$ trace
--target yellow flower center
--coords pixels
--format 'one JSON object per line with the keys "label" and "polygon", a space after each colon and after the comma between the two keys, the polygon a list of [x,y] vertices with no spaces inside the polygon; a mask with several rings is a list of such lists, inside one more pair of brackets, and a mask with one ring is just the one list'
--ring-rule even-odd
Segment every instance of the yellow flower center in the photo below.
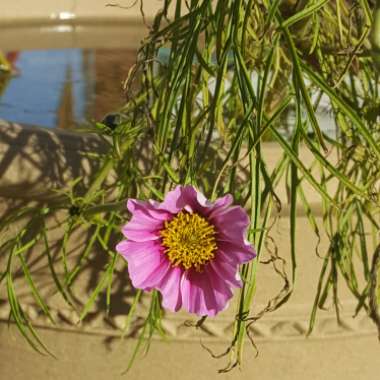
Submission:
{"label": "yellow flower center", "polygon": [[162,239],[162,244],[165,249],[164,251],[173,266],[177,266],[181,265],[185,270],[189,269],[193,267],[199,272],[202,270],[202,266],[214,258],[217,248],[215,236],[216,234],[214,226],[209,223],[205,218],[195,213],[189,213],[182,211],[171,220],[165,222],[164,227],[160,232]]}

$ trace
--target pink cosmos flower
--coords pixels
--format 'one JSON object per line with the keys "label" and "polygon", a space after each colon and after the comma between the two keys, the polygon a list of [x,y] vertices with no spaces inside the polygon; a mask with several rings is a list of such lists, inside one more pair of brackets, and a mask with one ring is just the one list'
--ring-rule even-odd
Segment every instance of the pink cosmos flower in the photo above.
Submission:
{"label": "pink cosmos flower", "polygon": [[128,200],[127,207],[132,215],[131,220],[123,227],[122,232],[127,239],[120,242],[115,249],[127,260],[129,275],[134,287],[146,290],[158,289],[162,295],[162,306],[172,311],[177,311],[182,307],[189,312],[202,316],[213,316],[228,306],[228,301],[233,296],[232,287],[241,287],[242,283],[239,274],[239,265],[253,259],[256,255],[246,238],[246,231],[250,220],[241,206],[232,206],[232,195],[227,195],[211,203],[201,193],[191,186],[178,186],[172,191],[168,192],[163,202],[149,201],[145,202],[133,199]]}

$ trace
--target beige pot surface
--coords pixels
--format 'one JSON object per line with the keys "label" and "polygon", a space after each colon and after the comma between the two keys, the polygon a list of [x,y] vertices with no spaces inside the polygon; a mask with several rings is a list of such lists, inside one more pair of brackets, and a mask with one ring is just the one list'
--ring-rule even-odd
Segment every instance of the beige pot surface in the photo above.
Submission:
{"label": "beige pot surface", "polygon": [[[9,331],[5,323],[0,323],[0,330],[0,378],[20,380],[33,379],[63,379],[68,380],[89,379],[106,380],[122,378],[140,380],[155,379],[159,380],[176,379],[190,380],[227,379],[338,380],[378,380],[380,348],[375,336],[358,335],[353,337],[342,336],[333,338],[272,341],[259,343],[259,355],[256,359],[248,346],[243,370],[236,369],[226,374],[217,374],[217,370],[226,363],[212,359],[208,353],[200,347],[199,343],[172,339],[166,342],[153,342],[149,353],[146,357],[138,359],[130,372],[121,377],[121,372],[125,370],[132,346],[136,343],[130,340],[122,341],[116,340],[111,342],[104,336],[100,336],[49,330],[39,331],[46,344],[53,348],[59,359],[44,358],[31,351],[12,326]],[[211,346],[218,351],[224,350],[225,344],[215,343]]]}
{"label": "beige pot surface", "polygon": [[[305,337],[322,260],[315,255],[316,240],[304,214],[299,210],[297,234],[298,270],[297,285],[291,300],[275,313],[267,314],[249,328],[259,351],[258,358],[250,343],[246,344],[243,367],[224,374],[217,374],[217,370],[226,366],[228,358],[215,360],[201,347],[200,340],[217,353],[226,349],[231,338],[235,307],[233,303],[219,317],[207,319],[202,329],[184,326],[184,321],[195,318],[189,315],[167,313],[162,324],[168,338],[155,337],[147,357],[139,356],[130,372],[123,377],[134,379],[256,379],[356,379],[374,380],[379,378],[380,349],[375,328],[363,313],[353,320],[354,301],[343,285],[340,291],[342,324],[338,326],[333,310],[319,311],[315,330],[309,338]],[[27,344],[13,324],[7,326],[9,311],[4,283],[0,287],[0,379],[120,379],[137,339],[130,337],[120,340],[121,331],[131,298],[125,265],[120,259],[117,265],[110,317],[105,317],[103,296],[99,300],[86,321],[79,326],[77,316],[55,292],[44,256],[40,261],[42,249],[38,246],[29,259],[36,259],[32,269],[32,276],[47,299],[56,323],[54,326],[38,311],[21,275],[15,277],[15,285],[22,307],[35,325],[44,342],[57,356],[57,360],[37,354]],[[57,133],[3,123],[0,129],[1,136],[0,149],[2,159],[0,183],[0,212],[3,216],[10,210],[32,202],[36,203],[49,193],[41,191],[54,185],[60,188],[80,170],[86,180],[95,169],[82,153],[88,149],[105,149],[98,140],[88,136],[78,138],[69,133]],[[107,258],[103,250],[93,251],[89,264],[81,274],[74,289],[78,304],[82,304],[94,288]],[[282,282],[269,265],[259,265],[257,293],[252,312],[258,313],[270,298],[274,297],[281,288]],[[289,225],[286,206],[271,235],[275,239],[280,255],[289,261]],[[87,236],[78,230],[71,244],[70,258],[75,261]],[[57,220],[50,220],[49,225],[52,229],[51,240],[59,242],[63,233],[57,226]],[[280,154],[275,145],[269,143],[264,149],[275,163]],[[144,315],[148,300],[147,296],[140,305],[138,315]],[[318,212],[317,196],[310,191],[309,196]],[[323,237],[319,252],[326,251],[327,243]],[[5,266],[6,252],[0,256],[0,267]],[[280,192],[281,199],[286,205],[286,193]],[[6,237],[1,235],[0,243]],[[321,224],[321,216],[316,218]],[[48,158],[54,153],[54,159]]]}

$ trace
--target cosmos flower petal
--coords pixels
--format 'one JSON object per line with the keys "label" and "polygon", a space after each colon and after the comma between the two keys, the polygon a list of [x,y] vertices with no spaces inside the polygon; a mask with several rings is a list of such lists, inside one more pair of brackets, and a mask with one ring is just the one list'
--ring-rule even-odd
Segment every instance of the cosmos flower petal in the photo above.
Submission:
{"label": "cosmos flower petal", "polygon": [[210,220],[215,226],[218,232],[218,239],[230,241],[234,243],[241,244],[246,244],[246,235],[247,229],[249,225],[249,219],[247,214],[244,209],[239,206],[234,206],[225,209],[215,214],[210,216]]}
{"label": "cosmos flower petal", "polygon": [[233,200],[233,198],[231,194],[228,194],[218,199],[213,203],[212,204],[211,211],[220,211],[225,209],[232,204]]}
{"label": "cosmos flower petal", "polygon": [[155,251],[161,251],[161,246],[158,241],[137,242],[124,240],[118,243],[116,247],[116,251],[122,255],[125,258],[129,260],[139,259],[139,254],[146,252],[150,252],[155,255]]}
{"label": "cosmos flower petal", "polygon": [[153,242],[138,243],[134,242],[127,242],[123,243],[118,243],[117,250],[128,260],[128,268],[129,276],[134,287],[149,290],[157,285],[165,274],[169,264],[165,258],[165,256],[161,254],[161,247],[156,244],[152,244]]}
{"label": "cosmos flower petal", "polygon": [[185,186],[178,186],[173,190],[168,192],[165,197],[164,201],[159,205],[159,209],[168,211],[174,214],[178,213],[186,206],[189,199],[190,198],[188,194],[192,190]]}
{"label": "cosmos flower petal", "polygon": [[251,260],[256,257],[256,253],[250,245],[242,244],[235,244],[229,241],[222,241],[218,240],[218,249],[219,247],[218,256],[219,256],[221,251],[224,258],[228,259],[227,260],[236,264],[240,264],[245,263]]}
{"label": "cosmos flower petal", "polygon": [[170,214],[166,212],[155,210],[153,206],[146,202],[141,202],[132,199],[128,201],[127,206],[129,210],[133,215],[129,223],[126,224],[122,229],[124,236],[129,239],[135,241],[145,241],[158,239],[158,231],[163,228],[164,221],[168,219]]}
{"label": "cosmos flower petal", "polygon": [[143,228],[139,229],[136,229],[132,227],[128,224],[122,228],[123,235],[127,238],[133,241],[138,242],[143,242],[153,240],[157,240],[159,239],[159,235],[157,234],[157,230],[144,230]]}
{"label": "cosmos flower petal", "polygon": [[192,186],[177,186],[175,189],[167,193],[164,201],[160,204],[159,209],[162,210],[168,210],[174,214],[176,214],[187,207],[192,211],[198,212],[205,216],[212,212],[215,209],[219,209],[223,210],[231,204],[233,200],[232,196],[228,194],[218,199],[213,203],[207,200],[202,193],[198,191]]}
{"label": "cosmos flower petal", "polygon": [[223,197],[219,198],[213,203],[204,198],[203,194],[197,191],[193,199],[193,206],[194,210],[205,217],[210,218],[211,215],[221,211],[221,213],[230,206],[233,200],[231,195],[229,193]]}
{"label": "cosmos flower petal", "polygon": [[236,229],[240,228],[241,229],[246,229],[249,224],[249,220],[248,216],[246,212],[242,207],[238,206],[231,206],[233,207],[219,209],[213,214],[215,215],[210,215],[210,220],[212,220],[216,225],[221,224],[220,228],[230,223],[233,223],[233,225]]}
{"label": "cosmos flower petal", "polygon": [[169,262],[168,261],[164,256],[165,255],[160,255],[160,263],[156,268],[145,280],[145,284],[150,288],[158,288],[160,283],[161,283],[163,278],[165,278],[166,274],[171,271],[171,267]]}
{"label": "cosmos flower petal", "polygon": [[232,298],[233,294],[229,285],[229,284],[233,284],[238,287],[240,287],[242,283],[236,282],[234,275],[236,274],[229,273],[228,277],[226,278],[220,275],[215,268],[220,269],[215,265],[208,265],[205,271],[211,283],[211,288],[214,294],[215,299],[216,303],[216,311],[218,312],[223,310],[228,307],[228,301]]}
{"label": "cosmos flower petal", "polygon": [[227,307],[229,299],[232,297],[232,291],[226,282],[214,273],[213,267],[207,266],[203,272],[199,272],[191,270],[186,273],[183,279],[181,289],[182,293],[183,305],[185,309],[200,316],[214,316],[219,312],[223,310]]}
{"label": "cosmos flower petal", "polygon": [[[211,290],[208,286],[206,276],[199,276],[200,273],[193,270],[189,270],[185,272],[181,284],[182,303],[184,307],[188,312],[196,314],[200,316],[209,315],[215,315],[215,311],[213,311],[213,307],[215,303],[210,299],[211,295]],[[206,301],[206,296],[207,298],[207,304]],[[207,306],[211,306],[210,308]]]}
{"label": "cosmos flower petal", "polygon": [[158,287],[162,295],[162,303],[163,307],[174,312],[179,310],[182,306],[181,287],[181,280],[184,271],[179,267],[174,267],[169,269],[161,280]]}
{"label": "cosmos flower petal", "polygon": [[161,221],[165,221],[170,217],[170,213],[168,211],[164,210],[158,208],[158,204],[155,202],[147,202],[141,201],[134,199],[129,199],[127,203],[127,207],[130,212],[136,217],[145,219],[146,218],[153,219]]}
{"label": "cosmos flower petal", "polygon": [[128,266],[128,270],[132,285],[136,288],[144,290],[149,291],[156,288],[157,282],[152,280],[152,278],[156,278],[157,276],[161,276],[161,278],[165,275],[167,267],[164,266],[164,264],[170,265],[163,259],[161,259],[157,262],[151,263],[151,265],[142,267],[142,265],[137,265],[131,264],[133,265]]}
{"label": "cosmos flower petal", "polygon": [[[238,266],[234,263],[229,262],[218,259],[210,263],[210,267],[212,268],[213,273],[225,282],[230,284],[235,287],[242,287],[242,282],[238,270]],[[217,252],[220,253],[222,252]]]}

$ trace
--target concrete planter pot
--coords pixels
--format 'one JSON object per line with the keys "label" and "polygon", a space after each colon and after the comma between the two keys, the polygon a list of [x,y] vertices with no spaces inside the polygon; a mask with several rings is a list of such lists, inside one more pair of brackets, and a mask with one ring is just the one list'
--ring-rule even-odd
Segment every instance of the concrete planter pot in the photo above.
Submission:
{"label": "concrete planter pot", "polygon": [[[297,246],[298,256],[298,276],[295,291],[290,301],[275,313],[266,315],[250,327],[260,354],[255,358],[256,352],[247,341],[243,369],[218,375],[217,370],[225,366],[228,358],[216,361],[201,346],[200,341],[218,353],[227,347],[232,337],[235,305],[230,305],[229,309],[216,318],[209,318],[200,329],[185,326],[184,321],[194,318],[186,314],[167,314],[163,322],[167,338],[154,337],[149,354],[143,359],[139,358],[127,377],[138,379],[163,378],[168,379],[247,379],[251,378],[270,379],[377,379],[380,349],[372,322],[362,313],[353,320],[354,301],[345,289],[341,290],[342,320],[338,326],[333,310],[320,311],[314,333],[306,339],[309,317],[317,285],[321,262],[314,252],[316,240],[301,209],[298,214]],[[47,299],[56,323],[52,324],[42,315],[33,299],[25,290],[26,285],[21,273],[14,282],[22,305],[44,342],[54,353],[58,359],[40,355],[32,350],[21,336],[13,322],[8,325],[9,310],[4,284],[0,285],[0,378],[25,379],[108,379],[119,378],[122,371],[126,369],[129,357],[136,341],[132,334],[122,341],[120,337],[133,290],[129,288],[125,267],[121,261],[117,269],[112,297],[113,308],[107,317],[102,296],[85,321],[78,326],[78,317],[53,290],[54,286],[47,264],[38,259],[44,252],[37,249],[34,254],[33,278]],[[92,150],[101,151],[107,149],[97,137],[47,131],[37,128],[28,128],[4,122],[0,124],[0,209],[3,217],[11,209],[30,203],[38,204],[52,195],[45,190],[54,185],[58,188],[79,175],[89,179],[96,168],[84,153]],[[79,304],[85,301],[97,282],[106,258],[101,249],[92,255],[89,263],[80,275],[73,290]],[[257,314],[281,288],[282,282],[269,265],[259,265],[257,296],[253,305],[253,312]],[[285,205],[276,226],[271,233],[279,251],[286,260],[289,256],[289,224]],[[69,249],[74,261],[82,243],[90,237],[77,231]],[[58,218],[50,221],[51,238],[59,243],[62,238]],[[274,163],[280,156],[280,149],[274,144],[268,143],[263,148]],[[310,190],[307,197],[312,200],[317,220],[321,221],[317,195]],[[139,313],[143,315],[148,301],[148,297],[142,299]],[[6,253],[0,256],[0,269],[6,264]],[[324,251],[328,244],[323,238],[319,250]],[[281,200],[286,206],[286,195],[279,190]],[[310,158],[306,150],[302,154],[306,161]]]}

